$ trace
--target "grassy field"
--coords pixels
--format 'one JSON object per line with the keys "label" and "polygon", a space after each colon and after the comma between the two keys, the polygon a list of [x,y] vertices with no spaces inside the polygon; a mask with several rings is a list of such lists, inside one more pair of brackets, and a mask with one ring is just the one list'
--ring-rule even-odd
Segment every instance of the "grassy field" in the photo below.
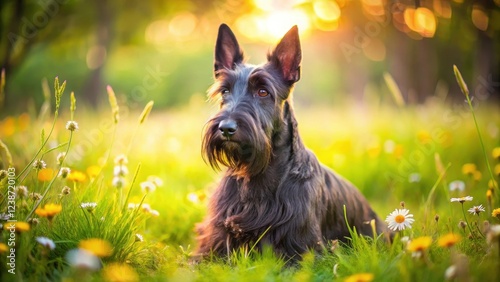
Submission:
{"label": "grassy field", "polygon": [[[238,251],[226,259],[215,258],[196,265],[189,258],[196,246],[194,227],[204,216],[208,199],[221,174],[213,171],[201,159],[200,146],[203,123],[216,108],[194,98],[182,109],[156,110],[148,105],[143,113],[129,110],[126,104],[104,106],[98,111],[80,108],[77,100],[75,110],[65,106],[57,109],[52,93],[39,114],[21,113],[0,119],[0,149],[2,176],[0,183],[0,210],[3,229],[0,239],[0,270],[3,281],[43,281],[47,280],[84,281],[304,281],[442,281],[446,279],[461,281],[498,281],[500,277],[500,209],[498,185],[491,180],[498,181],[500,172],[500,112],[497,105],[476,101],[475,112],[484,147],[484,151],[468,104],[449,107],[436,98],[417,106],[398,107],[376,103],[370,106],[355,104],[336,107],[296,105],[299,127],[306,145],[315,152],[321,161],[350,180],[360,189],[383,220],[396,209],[407,208],[416,220],[411,227],[398,232],[392,245],[375,238],[353,237],[351,246],[331,244],[323,254],[306,253],[299,266],[288,266],[266,249],[262,253]],[[62,95],[63,105],[70,105],[70,93],[56,82],[55,95]],[[472,201],[451,202],[451,198],[472,196]],[[467,210],[480,205],[476,214]],[[14,228],[10,220],[17,220]]]}

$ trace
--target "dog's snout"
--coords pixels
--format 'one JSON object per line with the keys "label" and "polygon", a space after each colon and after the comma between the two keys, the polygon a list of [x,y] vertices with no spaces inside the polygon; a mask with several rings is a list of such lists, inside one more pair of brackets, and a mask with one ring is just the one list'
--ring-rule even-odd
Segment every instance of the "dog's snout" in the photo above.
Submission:
{"label": "dog's snout", "polygon": [[232,119],[225,119],[220,122],[218,127],[221,133],[224,137],[230,137],[235,134],[235,133],[237,129],[237,122]]}

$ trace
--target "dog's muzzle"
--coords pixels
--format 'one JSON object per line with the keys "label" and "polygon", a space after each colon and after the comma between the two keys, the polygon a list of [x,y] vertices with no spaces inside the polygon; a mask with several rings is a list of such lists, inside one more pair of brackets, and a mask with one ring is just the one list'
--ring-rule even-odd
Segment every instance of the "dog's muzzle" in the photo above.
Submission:
{"label": "dog's muzzle", "polygon": [[218,128],[223,136],[227,138],[229,138],[235,134],[237,130],[237,124],[235,120],[231,119],[223,119],[219,124]]}

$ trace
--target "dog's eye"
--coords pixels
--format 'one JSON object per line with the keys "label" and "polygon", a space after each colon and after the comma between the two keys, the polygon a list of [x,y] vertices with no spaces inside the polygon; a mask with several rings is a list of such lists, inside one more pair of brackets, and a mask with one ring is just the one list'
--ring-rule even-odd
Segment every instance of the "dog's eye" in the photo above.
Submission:
{"label": "dog's eye", "polygon": [[229,89],[225,88],[222,88],[220,92],[222,96],[223,95],[226,95],[230,93]]}
{"label": "dog's eye", "polygon": [[266,97],[270,94],[269,93],[266,89],[259,89],[257,92],[258,96],[261,97]]}

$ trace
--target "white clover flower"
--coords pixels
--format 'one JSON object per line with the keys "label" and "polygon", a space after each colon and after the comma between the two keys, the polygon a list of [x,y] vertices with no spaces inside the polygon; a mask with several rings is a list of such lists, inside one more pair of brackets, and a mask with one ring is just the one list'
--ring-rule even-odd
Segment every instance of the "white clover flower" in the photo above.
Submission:
{"label": "white clover flower", "polygon": [[66,124],[66,129],[70,131],[74,131],[79,129],[78,124],[77,122],[73,121],[68,121]]}
{"label": "white clover flower", "polygon": [[97,203],[93,202],[84,202],[86,203],[81,203],[81,208],[86,210],[91,213],[94,211],[97,206]]}
{"label": "white clover flower", "polygon": [[127,167],[124,165],[116,165],[114,168],[114,176],[124,176],[128,175],[129,172]]}
{"label": "white clover flower", "polygon": [[162,187],[164,183],[162,179],[156,176],[150,176],[146,179],[149,181],[155,184],[157,188],[158,187]]}
{"label": "white clover flower", "polygon": [[64,179],[65,178],[70,174],[71,170],[70,168],[66,167],[61,167],[60,169],[59,176]]}
{"label": "white clover flower", "polygon": [[145,203],[144,202],[141,206],[143,212],[150,213],[151,211],[151,206],[149,204]]}
{"label": "white clover flower", "polygon": [[151,210],[150,213],[152,216],[157,217],[160,215],[159,211],[155,210]]}
{"label": "white clover flower", "polygon": [[35,160],[33,163],[33,168],[37,170],[43,169],[46,168],[46,164],[45,161],[41,160]]}
{"label": "white clover flower", "polygon": [[138,242],[143,242],[144,240],[143,236],[140,234],[135,234],[135,241]]}
{"label": "white clover flower", "polygon": [[155,191],[156,190],[156,186],[153,182],[149,181],[145,181],[145,182],[140,183],[141,188],[144,193],[150,193]]}
{"label": "white clover flower", "polygon": [[50,239],[46,237],[36,237],[36,241],[40,244],[46,248],[50,250],[54,250],[56,246],[54,242]]}
{"label": "white clover flower", "polygon": [[485,208],[481,205],[477,206],[474,206],[468,210],[468,212],[475,215],[479,215],[481,212],[485,212]]}
{"label": "white clover flower", "polygon": [[416,220],[413,219],[413,214],[409,214],[409,210],[405,209],[397,209],[388,215],[385,221],[388,223],[389,230],[390,229],[394,231],[401,230],[403,230],[407,228],[411,228],[412,223]]}
{"label": "white clover flower", "polygon": [[94,271],[98,270],[102,266],[99,258],[91,253],[82,249],[74,249],[69,251],[68,251],[66,255],[66,259],[71,266],[78,269]]}
{"label": "white clover flower", "polygon": [[456,180],[451,182],[450,182],[449,186],[449,190],[453,192],[454,191],[460,191],[460,192],[465,190],[465,182],[460,180]]}
{"label": "white clover flower", "polygon": [[119,189],[125,187],[127,183],[126,179],[122,177],[116,176],[115,176],[112,181],[112,184],[114,187]]}
{"label": "white clover flower", "polygon": [[16,195],[17,195],[21,198],[24,198],[28,196],[28,188],[26,186],[22,185],[21,186],[17,186],[15,191]]}
{"label": "white clover flower", "polygon": [[124,165],[128,164],[128,160],[126,156],[127,155],[121,154],[117,156],[116,156],[114,160],[115,164],[118,165]]}
{"label": "white clover flower", "polygon": [[62,152],[58,154],[56,158],[57,164],[60,165],[61,165],[64,159],[65,159],[66,153],[64,152]]}
{"label": "white clover flower", "polygon": [[138,206],[138,204],[132,203],[128,203],[128,209],[131,210],[136,209]]}
{"label": "white clover flower", "polygon": [[463,204],[466,201],[472,201],[473,199],[473,197],[471,196],[464,196],[466,197],[455,198],[451,198],[450,201],[453,202],[459,202]]}

